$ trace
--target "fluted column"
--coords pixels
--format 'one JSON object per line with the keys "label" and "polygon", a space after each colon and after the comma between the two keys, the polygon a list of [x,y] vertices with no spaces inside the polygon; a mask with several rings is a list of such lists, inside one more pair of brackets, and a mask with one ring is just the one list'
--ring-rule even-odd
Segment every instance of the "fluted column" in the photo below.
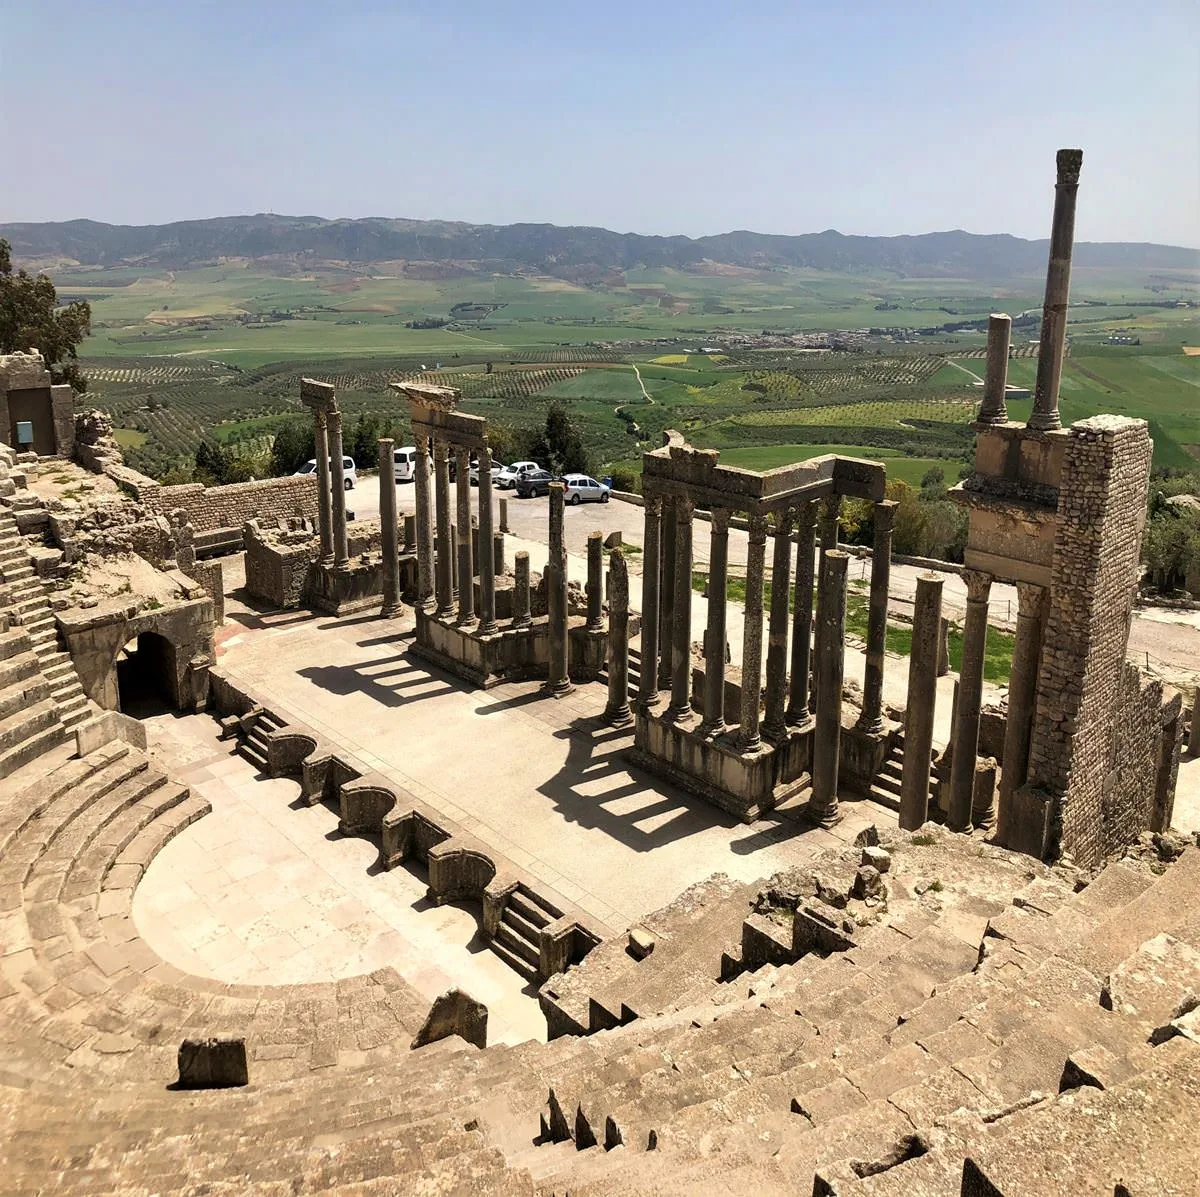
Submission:
{"label": "fluted column", "polygon": [[608,695],[605,718],[612,726],[626,727],[632,720],[629,698],[629,654],[628,649],[629,599],[628,573],[623,553],[618,549],[613,549],[610,555],[609,574],[608,680]]}
{"label": "fluted column", "polygon": [[1005,314],[989,315],[986,370],[983,399],[977,418],[978,423],[992,425],[1005,423],[1008,419],[1006,400],[1007,373],[1011,332],[1011,317]]}
{"label": "fluted column", "polygon": [[474,557],[472,539],[471,494],[469,471],[470,463],[470,450],[466,447],[455,445],[458,547],[458,622],[463,625],[475,624],[474,599]]}
{"label": "fluted column", "polygon": [[816,649],[820,662],[813,747],[812,786],[809,811],[815,821],[826,827],[839,819],[838,784],[844,663],[846,584],[849,555],[842,550],[830,549],[825,552],[820,574]]}
{"label": "fluted column", "polygon": [[749,529],[743,650],[740,728],[738,742],[743,752],[756,751],[761,746],[760,725],[760,702],[762,682],[762,655],[765,548],[767,536],[767,517],[760,513],[752,513],[749,518]]}
{"label": "fluted column", "polygon": [[670,715],[677,720],[691,716],[691,686],[692,544],[694,505],[690,500],[680,499],[675,502],[675,538],[674,611],[672,645],[672,688]]}
{"label": "fluted column", "polygon": [[645,500],[644,518],[642,622],[642,641],[640,671],[639,703],[643,711],[648,713],[659,704],[658,682],[659,666],[660,599],[662,520],[662,499],[657,496],[647,496]]}
{"label": "fluted column", "polygon": [[897,501],[885,500],[875,504],[874,512],[874,534],[866,648],[862,713],[857,725],[860,730],[869,734],[878,734],[884,730],[882,707],[892,537]]}
{"label": "fluted column", "polygon": [[791,550],[791,531],[795,514],[791,509],[775,513],[775,526],[772,577],[772,595],[770,607],[766,669],[766,709],[763,732],[767,739],[777,742],[787,737],[785,706],[787,694],[787,649],[789,617]]}
{"label": "fluted column", "polygon": [[795,590],[792,629],[791,666],[787,720],[792,725],[802,724],[810,717],[809,704],[810,658],[813,609],[814,563],[817,505],[816,501],[807,501],[798,509]]}
{"label": "fluted column", "polygon": [[382,582],[383,603],[381,613],[385,617],[393,617],[401,611],[399,578],[397,510],[394,452],[394,442],[386,437],[378,440],[379,488],[379,497],[381,528]]}
{"label": "fluted column", "polygon": [[714,509],[711,514],[710,552],[705,643],[705,684],[703,721],[702,730],[707,734],[717,735],[725,729],[724,711],[725,699],[727,619],[728,532],[731,512],[723,509]]}
{"label": "fluted column", "polygon": [[662,538],[660,550],[661,566],[659,634],[660,656],[658,683],[660,689],[670,690],[672,681],[672,651],[675,603],[675,564],[676,550],[675,527],[675,500],[664,497],[662,503]]}
{"label": "fluted column", "polygon": [[515,554],[514,565],[513,613],[513,629],[523,629],[531,626],[530,592],[530,561],[528,552],[520,551]]}
{"label": "fluted column", "polygon": [[331,494],[328,419],[325,411],[317,409],[314,414],[314,434],[316,469],[318,492],[318,522],[320,542],[320,559],[322,564],[331,564],[333,559],[332,506]]}
{"label": "fluted column", "polygon": [[418,563],[418,587],[417,604],[423,612],[429,612],[434,604],[434,537],[433,518],[430,499],[430,479],[429,442],[427,437],[419,435],[415,437],[417,456],[414,467],[416,521],[416,543]]}
{"label": "fluted column", "polygon": [[992,576],[979,570],[967,570],[964,575],[968,591],[956,716],[954,725],[949,807],[947,823],[951,830],[965,832],[972,831],[972,803],[977,758],[987,629],[988,599]]}
{"label": "fluted column", "polygon": [[437,555],[436,562],[437,584],[437,615],[448,618],[453,611],[454,572],[451,519],[450,514],[450,491],[448,453],[448,445],[444,440],[434,439],[434,457],[437,527]]}
{"label": "fluted column", "polygon": [[928,815],[931,760],[936,703],[943,580],[940,575],[930,572],[917,577],[906,706],[899,825],[903,830],[914,830],[927,821]]}
{"label": "fluted column", "polygon": [[597,529],[588,534],[586,546],[587,556],[587,578],[585,591],[587,607],[586,626],[588,630],[597,631],[603,629],[603,533]]}
{"label": "fluted column", "polygon": [[480,586],[480,633],[485,635],[497,632],[495,583],[496,571],[492,502],[492,460],[490,448],[484,447],[478,451],[479,478],[478,485],[479,566]]}
{"label": "fluted column", "polygon": [[1018,582],[1018,615],[1009,684],[1003,760],[997,815],[996,840],[1004,844],[1011,829],[1011,801],[1013,793],[1027,780],[1029,750],[1047,605],[1047,590],[1041,586]]}
{"label": "fluted column", "polygon": [[329,446],[331,469],[331,503],[335,568],[345,568],[349,563],[343,440],[342,439],[341,414],[337,412],[329,412]]}
{"label": "fluted column", "polygon": [[549,623],[549,672],[547,690],[555,696],[562,696],[572,689],[569,677],[569,622],[567,598],[567,558],[564,529],[564,508],[565,486],[561,481],[552,481],[549,485],[550,514],[549,519],[549,552],[547,564],[547,588]]}

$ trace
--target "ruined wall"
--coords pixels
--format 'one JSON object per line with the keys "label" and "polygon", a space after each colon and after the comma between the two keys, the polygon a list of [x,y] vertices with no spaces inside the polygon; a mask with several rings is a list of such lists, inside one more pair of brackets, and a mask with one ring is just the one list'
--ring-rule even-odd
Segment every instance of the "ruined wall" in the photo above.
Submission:
{"label": "ruined wall", "polygon": [[[1067,439],[1059,497],[1048,622],[1039,673],[1029,764],[1029,786],[1050,802],[1049,851],[1070,853],[1080,865],[1098,865],[1108,847],[1106,827],[1128,826],[1125,818],[1105,820],[1105,792],[1117,793],[1108,779],[1112,768],[1116,714],[1124,694],[1126,648],[1137,577],[1152,448],[1145,421],[1113,416],[1098,416],[1072,425]],[[1123,751],[1140,757],[1131,744]]]}
{"label": "ruined wall", "polygon": [[247,534],[245,538],[246,591],[251,595],[280,609],[293,609],[302,605],[308,574],[320,551],[318,539],[311,536],[297,536],[294,543],[270,543],[256,535]]}
{"label": "ruined wall", "polygon": [[1154,813],[1160,742],[1163,722],[1163,687],[1161,682],[1142,675],[1136,666],[1128,662],[1124,666],[1118,703],[1112,714],[1112,755],[1103,793],[1103,851],[1109,852],[1133,840],[1151,824]]}

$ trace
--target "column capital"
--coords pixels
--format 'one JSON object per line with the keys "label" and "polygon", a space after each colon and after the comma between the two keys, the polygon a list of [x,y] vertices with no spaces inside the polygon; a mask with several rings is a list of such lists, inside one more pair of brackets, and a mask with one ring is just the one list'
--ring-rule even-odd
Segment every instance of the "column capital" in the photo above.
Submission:
{"label": "column capital", "polygon": [[795,517],[795,511],[791,508],[785,508],[774,513],[776,535],[789,536],[794,525]]}
{"label": "column capital", "polygon": [[1019,615],[1037,619],[1041,619],[1045,613],[1048,594],[1048,588],[1028,582],[1017,582],[1018,600],[1018,611]]}
{"label": "column capital", "polygon": [[316,408],[314,411],[314,419],[316,428],[324,430],[328,428],[328,419],[326,411],[322,408]]}
{"label": "column capital", "polygon": [[991,585],[993,581],[993,576],[987,572],[973,569],[966,569],[963,576],[967,587],[969,602],[987,603]]}
{"label": "column capital", "polygon": [[695,502],[687,498],[680,498],[675,501],[675,519],[678,524],[689,524],[693,521],[696,508]]}
{"label": "column capital", "polygon": [[897,509],[899,505],[898,501],[885,499],[878,502],[874,505],[874,526],[876,530],[889,533],[893,532]]}
{"label": "column capital", "polygon": [[470,451],[469,447],[463,445],[455,444],[453,447],[456,459],[460,462],[465,460],[469,463]]}
{"label": "column capital", "polygon": [[335,408],[323,413],[327,420],[329,429],[335,433],[340,433],[341,429],[341,412]]}
{"label": "column capital", "polygon": [[423,452],[428,452],[430,437],[426,434],[418,432],[414,432],[414,444],[417,449]]}
{"label": "column capital", "polygon": [[807,532],[815,530],[818,517],[818,502],[814,500],[807,500],[799,505],[797,509],[797,527],[802,532]]}
{"label": "column capital", "polygon": [[766,514],[759,512],[751,512],[748,517],[749,533],[749,539],[753,544],[765,546],[768,534],[768,520]]}
{"label": "column capital", "polygon": [[661,518],[663,507],[663,500],[661,495],[653,495],[644,498],[644,508],[650,515],[656,518]]}
{"label": "column capital", "polygon": [[433,443],[433,447],[434,457],[436,462],[448,462],[449,454],[449,446],[447,442],[440,438],[434,438]]}
{"label": "column capital", "polygon": [[713,533],[717,535],[727,535],[729,528],[732,513],[729,509],[721,508],[714,508],[711,512],[711,524]]}

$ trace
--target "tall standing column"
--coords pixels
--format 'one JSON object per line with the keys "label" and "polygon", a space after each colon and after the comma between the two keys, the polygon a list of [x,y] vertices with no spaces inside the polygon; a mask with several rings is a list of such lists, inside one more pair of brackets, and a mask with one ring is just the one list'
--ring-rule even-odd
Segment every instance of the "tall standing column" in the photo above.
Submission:
{"label": "tall standing column", "polygon": [[437,555],[436,562],[437,584],[437,616],[450,617],[453,607],[454,571],[450,506],[450,493],[448,447],[446,442],[439,439],[434,441],[434,455],[437,527]]}
{"label": "tall standing column", "polygon": [[670,689],[672,674],[672,650],[675,602],[675,562],[676,550],[675,527],[675,499],[663,498],[662,505],[662,535],[660,551],[661,566],[659,636],[660,654],[658,685],[660,689]]}
{"label": "tall standing column", "polygon": [[766,668],[766,710],[763,733],[767,739],[777,742],[787,738],[785,706],[787,694],[787,649],[789,617],[791,549],[791,535],[794,513],[790,510],[776,512],[772,575],[772,594],[770,606]]}
{"label": "tall standing column", "polygon": [[645,500],[643,557],[642,638],[640,669],[639,703],[644,713],[648,713],[660,703],[658,682],[659,660],[660,605],[662,502],[659,496],[647,496]]}
{"label": "tall standing column", "polygon": [[846,586],[849,555],[842,550],[828,549],[825,554],[819,581],[818,616],[816,649],[821,665],[819,672],[813,747],[812,790],[809,806],[810,817],[823,826],[829,826],[839,819],[838,781],[840,748],[846,602]]}
{"label": "tall standing column", "polygon": [[455,445],[458,545],[458,622],[464,626],[475,623],[474,602],[474,570],[472,536],[470,470],[470,451],[467,447]]}
{"label": "tall standing column", "polygon": [[760,725],[760,703],[762,683],[762,654],[765,548],[767,536],[767,520],[765,514],[750,513],[747,564],[740,723],[738,742],[742,752],[756,751],[761,746]]}
{"label": "tall standing column", "polygon": [[624,727],[632,721],[629,699],[629,651],[628,636],[629,614],[629,589],[627,568],[623,553],[617,548],[610,553],[609,578],[608,679],[608,696],[604,719],[613,726]]}
{"label": "tall standing column", "polygon": [[495,550],[493,529],[491,451],[485,447],[478,451],[478,493],[480,604],[480,633],[487,635],[497,631],[495,586]]}
{"label": "tall standing column", "polygon": [[671,653],[671,700],[669,715],[676,720],[687,719],[691,714],[691,616],[692,540],[694,505],[690,500],[678,499],[674,505],[675,525],[673,631]]}
{"label": "tall standing column", "polygon": [[815,535],[817,515],[817,502],[809,501],[801,505],[798,512],[795,589],[792,631],[791,666],[787,720],[792,725],[802,724],[810,717],[809,704],[809,684],[813,605]]}
{"label": "tall standing column", "polygon": [[928,815],[932,747],[936,701],[943,578],[930,571],[917,577],[906,706],[899,825],[903,830],[914,830],[926,822]]}
{"label": "tall standing column", "polygon": [[988,612],[988,599],[992,576],[981,571],[967,570],[964,575],[968,591],[956,716],[954,724],[949,806],[947,823],[951,830],[965,832],[972,831],[972,802],[977,759]]}
{"label": "tall standing column", "polygon": [[858,729],[871,735],[884,731],[882,705],[892,538],[897,501],[885,500],[876,504],[874,510],[874,532],[862,709]]}
{"label": "tall standing column", "polygon": [[1062,428],[1059,406],[1059,393],[1065,344],[1077,193],[1082,160],[1082,149],[1060,149],[1057,154],[1057,175],[1043,313],[1039,338],[1038,361],[1032,413],[1028,422],[1028,428],[1042,431]]}
{"label": "tall standing column", "polygon": [[523,629],[531,626],[530,594],[530,569],[528,552],[520,551],[514,556],[513,629]]}
{"label": "tall standing column", "polygon": [[991,425],[1007,423],[1008,418],[1006,399],[1007,372],[1011,332],[1011,317],[1005,314],[989,315],[986,370],[983,399],[977,419],[978,423]]}
{"label": "tall standing column", "polygon": [[731,513],[724,509],[714,509],[711,514],[710,553],[710,565],[707,592],[707,623],[705,637],[705,686],[702,730],[707,734],[718,735],[724,730],[725,683],[726,673],[728,534]]}
{"label": "tall standing column", "polygon": [[[822,500],[819,525],[819,542],[820,550],[817,565],[817,575],[819,579],[827,552],[837,548],[842,504],[842,496],[835,494],[829,494]],[[819,675],[823,663],[819,652],[814,660],[813,675],[813,684],[819,687]],[[820,624],[820,594],[818,589],[815,624]]]}
{"label": "tall standing column", "polygon": [[329,446],[331,470],[331,501],[335,568],[345,568],[349,561],[344,462],[340,412],[329,412]]}
{"label": "tall standing column", "polygon": [[430,496],[430,477],[429,442],[427,437],[419,435],[415,437],[417,454],[414,469],[418,571],[418,587],[417,604],[420,609],[428,614],[434,604],[434,532]]}
{"label": "tall standing column", "polygon": [[320,540],[321,564],[331,564],[333,559],[332,508],[330,472],[328,418],[325,411],[318,409],[315,413],[314,431],[316,470],[318,489],[318,523]]}
{"label": "tall standing column", "polygon": [[1197,685],[1194,691],[1188,743],[1189,752],[1193,757],[1200,756],[1200,685]]}
{"label": "tall standing column", "polygon": [[396,484],[394,474],[394,443],[392,439],[381,438],[378,443],[379,483],[379,500],[381,525],[382,579],[383,601],[381,614],[385,617],[393,617],[401,611],[399,576]]}
{"label": "tall standing column", "polygon": [[1026,782],[1028,771],[1028,759],[1047,604],[1047,592],[1044,587],[1018,582],[1018,615],[1009,684],[1003,759],[997,813],[996,840],[1003,845],[1011,830],[1012,794]]}
{"label": "tall standing column", "polygon": [[567,593],[567,558],[564,534],[564,515],[565,485],[560,481],[552,481],[549,485],[550,514],[549,535],[549,553],[547,565],[547,588],[549,623],[549,672],[547,690],[556,697],[568,693],[572,688],[569,678],[569,627]]}
{"label": "tall standing column", "polygon": [[603,532],[596,530],[587,535],[587,579],[585,588],[587,608],[586,626],[588,630],[600,630],[603,626]]}

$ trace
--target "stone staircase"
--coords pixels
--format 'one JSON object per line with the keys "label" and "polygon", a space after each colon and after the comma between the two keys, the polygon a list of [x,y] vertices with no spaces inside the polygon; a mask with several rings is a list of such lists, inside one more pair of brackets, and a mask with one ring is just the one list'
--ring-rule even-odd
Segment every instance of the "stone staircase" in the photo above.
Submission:
{"label": "stone staircase", "polygon": [[263,709],[257,712],[246,733],[238,737],[237,748],[238,753],[256,767],[261,773],[269,774],[268,758],[269,748],[269,734],[282,728],[285,723],[269,710]]}
{"label": "stone staircase", "polygon": [[27,631],[22,628],[10,628],[0,633],[0,778],[4,778],[68,741],[68,733],[53,694],[53,682],[45,677]]}
{"label": "stone staircase", "polygon": [[888,754],[879,771],[872,780],[867,794],[870,799],[889,809],[898,812],[900,808],[901,786],[903,767],[904,738],[902,730],[895,737]]}
{"label": "stone staircase", "polygon": [[561,916],[561,911],[555,911],[545,900],[520,882],[506,904],[501,916],[501,922],[496,935],[489,945],[495,953],[528,982],[536,982],[538,975],[539,949],[539,930]]}

